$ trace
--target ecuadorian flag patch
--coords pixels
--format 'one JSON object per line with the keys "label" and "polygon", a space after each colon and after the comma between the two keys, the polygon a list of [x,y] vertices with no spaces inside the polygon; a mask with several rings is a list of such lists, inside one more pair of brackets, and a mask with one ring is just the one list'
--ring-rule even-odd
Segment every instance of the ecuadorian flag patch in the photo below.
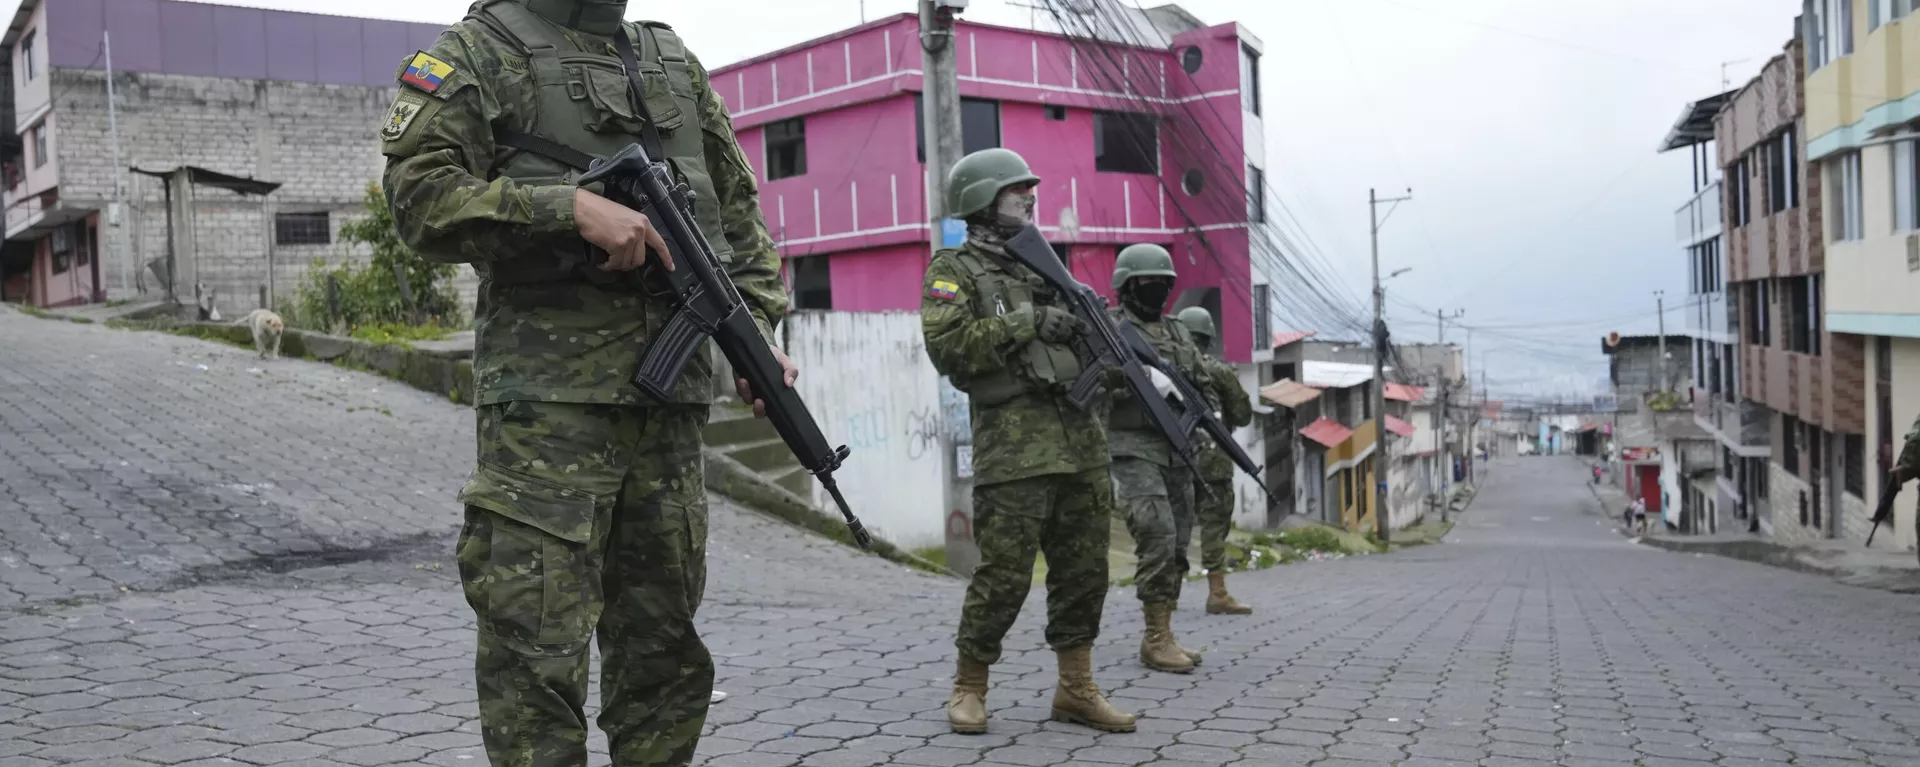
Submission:
{"label": "ecuadorian flag patch", "polygon": [[428,93],[434,93],[454,71],[454,67],[421,51],[417,53],[401,76],[401,82],[415,87]]}
{"label": "ecuadorian flag patch", "polygon": [[959,286],[952,282],[941,280],[935,280],[929,287],[928,293],[932,297],[950,301],[955,299]]}

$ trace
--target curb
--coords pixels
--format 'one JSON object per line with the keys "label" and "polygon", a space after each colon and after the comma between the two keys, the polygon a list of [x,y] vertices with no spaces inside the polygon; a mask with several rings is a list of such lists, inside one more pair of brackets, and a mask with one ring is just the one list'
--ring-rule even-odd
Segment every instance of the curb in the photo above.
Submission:
{"label": "curb", "polygon": [[803,530],[832,540],[858,552],[870,554],[916,569],[936,574],[959,578],[957,573],[919,557],[876,536],[870,552],[862,552],[854,542],[843,520],[817,508],[811,503],[717,450],[709,449],[704,452],[706,489],[737,501],[751,509]]}

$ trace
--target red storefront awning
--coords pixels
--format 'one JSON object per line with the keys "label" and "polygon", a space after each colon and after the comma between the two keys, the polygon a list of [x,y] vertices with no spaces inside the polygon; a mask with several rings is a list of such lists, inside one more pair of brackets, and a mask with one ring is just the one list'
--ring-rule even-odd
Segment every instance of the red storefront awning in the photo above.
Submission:
{"label": "red storefront awning", "polygon": [[1328,448],[1336,447],[1351,437],[1352,430],[1326,417],[1321,417],[1301,430],[1302,435]]}

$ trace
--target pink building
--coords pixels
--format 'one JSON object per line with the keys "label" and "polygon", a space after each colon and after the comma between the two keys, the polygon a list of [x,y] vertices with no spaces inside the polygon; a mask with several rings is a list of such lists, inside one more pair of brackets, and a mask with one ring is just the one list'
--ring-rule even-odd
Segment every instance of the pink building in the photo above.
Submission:
{"label": "pink building", "polygon": [[[1171,5],[1143,13],[1151,35],[1170,43],[1163,48],[1124,45],[961,21],[954,29],[965,151],[1002,146],[1024,155],[1040,177],[1038,221],[1080,279],[1109,296],[1112,264],[1121,246],[1153,242],[1170,248],[1180,273],[1170,309],[1203,304],[1221,321],[1225,356],[1232,362],[1250,362],[1255,338],[1267,338],[1267,287],[1250,266],[1249,227],[1265,222],[1258,65],[1261,44],[1236,23],[1206,26]],[[761,204],[788,265],[787,274],[796,310],[874,311],[918,309],[929,246],[927,189],[918,106],[922,67],[916,16],[900,14],[712,71],[712,83],[728,105],[743,148],[761,178]]]}

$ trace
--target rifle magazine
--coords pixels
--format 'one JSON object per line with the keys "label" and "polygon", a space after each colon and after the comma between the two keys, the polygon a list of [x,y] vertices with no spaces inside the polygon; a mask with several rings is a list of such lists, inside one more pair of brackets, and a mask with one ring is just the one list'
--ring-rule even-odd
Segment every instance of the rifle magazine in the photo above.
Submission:
{"label": "rifle magazine", "polygon": [[666,324],[651,340],[643,355],[633,381],[645,394],[659,401],[669,400],[686,366],[712,332],[712,325],[699,318],[696,312],[684,306],[671,315]]}

